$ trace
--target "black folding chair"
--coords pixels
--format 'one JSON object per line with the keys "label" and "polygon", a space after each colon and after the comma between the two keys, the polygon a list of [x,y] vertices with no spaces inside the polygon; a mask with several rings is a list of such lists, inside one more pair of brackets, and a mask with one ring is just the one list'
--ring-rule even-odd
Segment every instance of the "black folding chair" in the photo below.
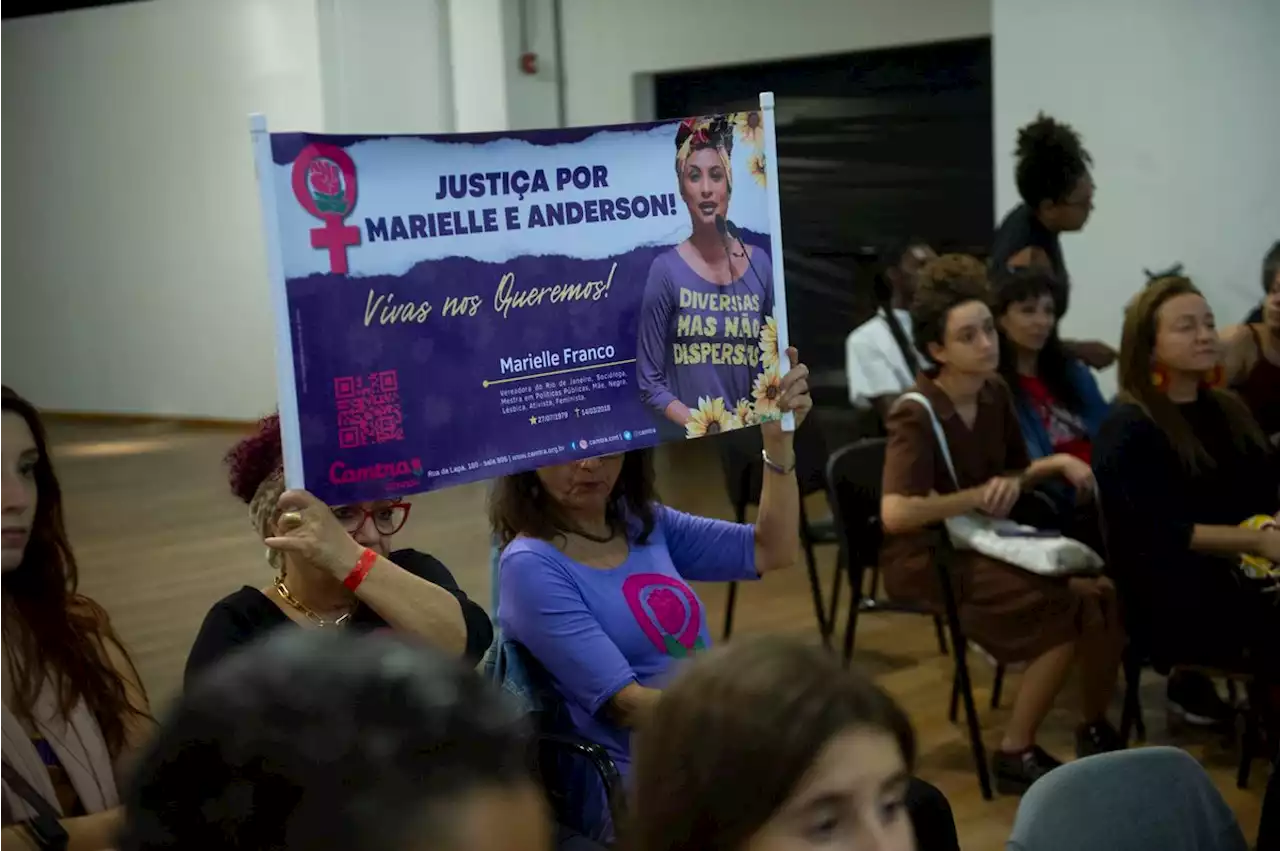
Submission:
{"label": "black folding chair", "polygon": [[[829,460],[827,470],[830,497],[843,551],[842,561],[848,571],[853,593],[844,640],[845,660],[849,660],[852,654],[866,566],[878,562],[883,533],[880,516],[881,481],[887,441],[882,438],[864,440],[841,448]],[[956,721],[955,702],[963,697],[969,736],[977,774],[984,799],[992,799],[991,782],[967,664],[967,641],[960,623],[950,575],[951,558],[954,551],[943,533],[933,558],[940,582],[951,642],[954,665],[951,721]],[[933,616],[941,650],[946,654],[946,641],[943,636],[941,618],[930,608],[917,604],[882,601],[874,610],[928,615]],[[997,665],[992,705],[997,706],[1004,675],[1004,665]]]}
{"label": "black folding chair", "polygon": [[[826,456],[825,442],[815,416],[812,412],[795,434],[796,474],[800,492],[799,520],[801,541],[804,551],[816,618],[824,644],[830,646],[831,631],[835,627],[827,618],[815,554],[815,545],[836,545],[838,541],[833,520],[809,520],[805,506],[805,496],[825,489],[824,464]],[[734,508],[736,522],[745,522],[748,506],[758,505],[763,482],[762,440],[758,429],[752,428],[726,433],[717,439],[727,489]],[[738,583],[731,583],[726,607],[723,637],[728,640],[732,632]],[[837,568],[833,595],[838,595],[840,570]]]}

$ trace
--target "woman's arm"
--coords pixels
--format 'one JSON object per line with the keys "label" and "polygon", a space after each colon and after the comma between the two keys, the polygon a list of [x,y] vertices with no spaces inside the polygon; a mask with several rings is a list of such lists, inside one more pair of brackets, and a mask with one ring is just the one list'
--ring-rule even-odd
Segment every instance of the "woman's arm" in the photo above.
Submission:
{"label": "woman's arm", "polygon": [[[380,556],[355,591],[357,598],[378,613],[392,628],[418,637],[450,653],[461,656],[467,648],[467,629],[461,605],[455,596],[445,589],[417,576],[384,557]],[[352,539],[353,546],[346,571],[337,571],[338,578],[344,578],[356,564],[364,549]]]}
{"label": "woman's arm", "polygon": [[1204,525],[1198,523],[1192,528],[1191,549],[1198,552],[1221,555],[1256,555],[1280,563],[1280,531],[1273,529],[1253,529],[1234,526]]}
{"label": "woman's arm", "polygon": [[[786,568],[794,564],[799,547],[799,489],[795,473],[781,474],[766,465],[763,476],[762,488],[755,528],[755,556],[757,571],[762,575],[771,571]],[[791,368],[782,379],[779,398],[780,410],[794,412],[797,430],[812,407],[807,382],[808,368],[798,362],[798,354],[794,348],[788,348],[786,354]],[[779,421],[770,421],[761,425],[762,440],[765,452],[773,463],[786,470],[795,466],[794,432],[784,432]]]}
{"label": "woman's arm", "polygon": [[[462,610],[458,600],[448,591],[403,569],[387,558],[379,555],[355,591],[357,597],[372,608],[393,628],[416,636],[451,653],[462,655],[466,647],[467,633]],[[272,549],[296,555],[328,571],[337,579],[344,580],[357,565],[365,549],[346,532],[326,505],[309,492],[291,489],[282,495],[278,504],[282,513],[297,513],[302,521],[263,541]]]}
{"label": "woman's arm", "polygon": [[632,728],[643,727],[650,717],[661,695],[661,690],[642,686],[637,683],[631,683],[623,688],[611,698],[608,705],[613,720],[621,726]]}
{"label": "woman's arm", "polygon": [[1228,326],[1220,335],[1223,347],[1223,356],[1222,361],[1227,384],[1235,384],[1245,377],[1256,363],[1259,355],[1257,343],[1253,333],[1247,324]]}
{"label": "woman's arm", "polygon": [[415,550],[407,549],[393,552],[390,557],[393,562],[414,575],[445,590],[456,599],[461,609],[466,637],[465,659],[478,665],[493,641],[493,624],[489,614],[460,588],[454,576],[445,565],[431,555]]}
{"label": "woman's arm", "polygon": [[943,495],[934,493],[924,496],[910,496],[899,494],[885,494],[882,498],[881,511],[883,528],[892,535],[922,530],[956,516],[981,509],[984,504],[984,488],[980,487]]}
{"label": "woman's arm", "polygon": [[883,478],[883,494],[881,504],[881,521],[886,533],[897,534],[918,531],[983,506],[985,486],[943,495],[934,490],[934,466],[936,439],[929,416],[922,406],[913,402],[901,402],[892,409],[886,423],[889,434]]}
{"label": "woman's arm", "polygon": [[665,370],[671,315],[675,309],[670,280],[664,269],[663,255],[659,255],[651,265],[643,294],[639,322],[636,373],[642,401],[682,427],[689,421],[689,409],[670,391]]}

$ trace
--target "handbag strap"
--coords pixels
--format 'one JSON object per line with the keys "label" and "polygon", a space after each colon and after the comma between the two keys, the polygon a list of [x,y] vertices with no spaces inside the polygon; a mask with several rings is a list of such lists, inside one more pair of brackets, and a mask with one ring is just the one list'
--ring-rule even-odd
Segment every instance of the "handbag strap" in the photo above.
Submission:
{"label": "handbag strap", "polygon": [[37,816],[42,818],[51,817],[56,820],[60,819],[59,812],[5,759],[0,764],[0,770],[4,783],[36,812]]}
{"label": "handbag strap", "polygon": [[906,401],[914,401],[923,407],[929,415],[936,438],[938,444],[955,487],[959,492],[960,486],[949,448],[949,445],[942,427],[930,402],[924,395],[916,391],[910,391],[899,396],[896,404]]}
{"label": "handbag strap", "polygon": [[891,305],[886,304],[883,308],[887,325],[897,345],[912,376],[916,375],[920,369],[919,360],[913,348],[908,341],[904,331],[894,310]]}

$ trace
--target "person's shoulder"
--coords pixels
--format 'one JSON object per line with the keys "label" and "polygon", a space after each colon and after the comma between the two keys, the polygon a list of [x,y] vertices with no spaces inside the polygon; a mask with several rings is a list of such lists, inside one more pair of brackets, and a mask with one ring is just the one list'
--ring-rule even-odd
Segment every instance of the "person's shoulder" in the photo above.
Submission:
{"label": "person's shoulder", "polygon": [[528,570],[553,570],[561,568],[567,559],[562,552],[549,541],[523,535],[515,538],[503,548],[500,558],[500,567],[504,573],[511,566],[523,571]]}
{"label": "person's shoulder", "polygon": [[1098,437],[1098,443],[1103,445],[1127,443],[1137,440],[1142,441],[1160,437],[1163,433],[1155,421],[1151,418],[1143,407],[1131,401],[1119,401],[1110,408],[1101,426]]}
{"label": "person's shoulder", "polygon": [[[1024,203],[1019,203],[1004,216],[994,232],[992,261],[996,260],[995,253],[996,248],[1002,248],[1011,253],[1024,245],[1030,234],[1031,215],[1029,207]],[[1014,244],[1022,241],[1023,245]]]}
{"label": "person's shoulder", "polygon": [[264,615],[271,615],[279,612],[278,607],[259,590],[249,586],[244,586],[214,603],[206,617],[206,621],[213,620],[230,620],[238,622],[254,622],[262,620]]}
{"label": "person's shoulder", "polygon": [[748,243],[747,248],[749,261],[754,264],[766,264],[770,273],[772,272],[771,257],[767,250],[760,246]]}
{"label": "person's shoulder", "polygon": [[432,555],[415,549],[401,549],[390,553],[389,560],[405,570],[421,578],[438,583],[441,576],[452,579],[452,574],[446,566]]}
{"label": "person's shoulder", "polygon": [[884,348],[886,335],[891,343],[892,337],[883,310],[878,310],[875,314],[859,325],[850,332],[847,338],[847,344],[858,349],[879,351]]}

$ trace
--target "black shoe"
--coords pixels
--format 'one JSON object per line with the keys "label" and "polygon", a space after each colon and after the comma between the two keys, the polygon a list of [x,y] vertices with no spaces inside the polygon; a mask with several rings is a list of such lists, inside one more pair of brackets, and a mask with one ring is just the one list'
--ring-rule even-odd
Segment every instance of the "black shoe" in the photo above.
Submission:
{"label": "black shoe", "polygon": [[1034,746],[1026,750],[1014,753],[998,751],[992,756],[992,769],[996,791],[1005,795],[1021,795],[1037,780],[1062,764],[1038,746]]}
{"label": "black shoe", "polygon": [[1079,725],[1076,730],[1076,755],[1080,758],[1108,752],[1126,749],[1126,743],[1122,741],[1118,732],[1107,720],[1103,719],[1092,723]]}
{"label": "black shoe", "polygon": [[1189,671],[1180,671],[1168,677],[1166,693],[1169,710],[1190,725],[1205,727],[1217,727],[1229,724],[1234,720],[1234,708],[1221,698],[1209,677],[1201,673]]}

